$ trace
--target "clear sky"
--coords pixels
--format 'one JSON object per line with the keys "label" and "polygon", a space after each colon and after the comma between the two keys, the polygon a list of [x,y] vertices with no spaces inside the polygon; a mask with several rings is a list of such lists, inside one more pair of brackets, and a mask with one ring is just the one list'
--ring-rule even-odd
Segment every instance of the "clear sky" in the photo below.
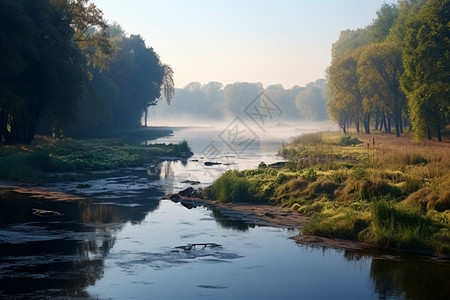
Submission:
{"label": "clear sky", "polygon": [[173,68],[176,87],[183,87],[190,82],[197,81],[204,83],[211,81],[218,81],[226,84],[236,82],[260,82],[265,86],[272,84],[282,84],[286,89],[296,85],[302,86],[317,79],[325,77],[325,69],[329,66],[331,58],[331,45],[338,39],[340,31],[347,29],[356,29],[370,24],[383,3],[397,3],[393,0],[219,0],[91,0],[104,14],[104,18],[109,22],[117,21],[129,34],[139,34],[145,39],[147,46],[152,47],[160,55],[162,62],[168,64]]}

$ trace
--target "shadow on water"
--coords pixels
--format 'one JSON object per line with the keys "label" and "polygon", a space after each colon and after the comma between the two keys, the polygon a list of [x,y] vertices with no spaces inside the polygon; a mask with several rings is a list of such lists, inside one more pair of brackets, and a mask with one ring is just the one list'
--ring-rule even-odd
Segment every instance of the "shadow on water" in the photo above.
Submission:
{"label": "shadow on water", "polygon": [[365,264],[370,261],[369,273],[370,287],[379,299],[450,299],[450,265],[448,261],[440,262],[430,258],[391,250],[381,249],[349,250],[330,248],[322,246],[306,245],[298,245],[308,251],[322,251],[324,254],[328,252],[335,252],[342,254],[342,258],[350,263],[359,264]]}
{"label": "shadow on water", "polygon": [[117,233],[127,222],[138,223],[144,219],[147,213],[156,209],[163,192],[155,188],[148,188],[144,191],[137,191],[134,196],[123,199],[117,195],[111,202],[104,193],[102,200],[91,198],[75,201],[51,201],[13,192],[3,192],[0,196],[0,299],[45,299],[53,297],[90,297],[84,290],[103,276],[105,259],[115,243]]}

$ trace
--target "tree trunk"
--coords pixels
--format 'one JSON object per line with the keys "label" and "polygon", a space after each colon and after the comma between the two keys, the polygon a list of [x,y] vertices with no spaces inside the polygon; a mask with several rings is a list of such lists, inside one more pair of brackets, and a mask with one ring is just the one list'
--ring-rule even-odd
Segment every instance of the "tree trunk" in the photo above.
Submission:
{"label": "tree trunk", "polygon": [[371,114],[372,113],[369,112],[365,113],[364,118],[364,126],[365,132],[366,134],[370,134],[370,118]]}
{"label": "tree trunk", "polygon": [[378,131],[379,129],[379,125],[383,126],[379,123],[382,123],[378,120],[380,120],[380,114],[378,108],[377,111],[375,113],[375,130]]}
{"label": "tree trunk", "polygon": [[382,112],[382,125],[384,126],[386,134],[387,133],[391,133],[388,131],[390,131],[388,126],[386,113],[384,112]]}
{"label": "tree trunk", "polygon": [[147,123],[148,113],[148,106],[145,110],[144,115],[144,123],[145,127],[147,127]]}

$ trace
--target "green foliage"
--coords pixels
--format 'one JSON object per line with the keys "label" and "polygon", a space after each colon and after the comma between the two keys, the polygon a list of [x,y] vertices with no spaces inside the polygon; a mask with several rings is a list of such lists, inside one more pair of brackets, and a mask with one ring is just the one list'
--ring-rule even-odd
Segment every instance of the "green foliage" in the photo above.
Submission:
{"label": "green foliage", "polygon": [[361,121],[366,133],[370,133],[370,126],[374,125],[377,131],[381,126],[387,133],[391,133],[391,124],[395,127],[397,137],[403,133],[403,120],[409,117],[416,139],[430,138],[435,134],[440,142],[442,138],[442,131],[449,123],[450,107],[448,97],[450,90],[449,76],[450,54],[449,24],[450,6],[449,1],[433,0],[434,1],[417,0],[413,1],[400,1],[396,4],[383,4],[377,13],[377,18],[368,26],[363,29],[342,31],[339,39],[332,46],[332,63],[328,70],[329,100],[327,104],[330,118],[338,124],[345,133],[353,123],[359,133]]}
{"label": "green foliage", "polygon": [[450,49],[449,29],[450,15],[450,1],[432,0],[425,3],[416,14],[412,14],[408,19],[403,48],[403,63],[405,71],[401,79],[402,87],[407,97],[413,131],[417,139],[425,138],[426,134],[430,138],[433,131],[441,141],[441,129],[447,125],[449,120],[450,107],[449,103],[450,83],[448,79],[450,75]]}
{"label": "green foliage", "polygon": [[220,177],[210,186],[206,190],[206,194],[209,198],[218,200],[224,202],[252,202],[257,200],[254,195],[255,190],[252,185],[243,175],[243,174],[237,171],[228,171]]}
{"label": "green foliage", "polygon": [[68,17],[65,11],[57,8],[49,1],[0,1],[0,8],[1,13],[0,22],[0,38],[7,42],[2,42],[2,51],[0,51],[0,67],[2,71],[0,75],[0,141],[3,137],[7,143],[23,143],[28,144],[32,141],[39,122],[59,132],[65,130],[67,126],[75,123],[78,102],[82,86],[83,74],[82,70],[83,58],[72,40],[74,32],[70,22],[72,18]]}
{"label": "green foliage", "polygon": [[45,181],[45,173],[49,172],[68,171],[89,171],[113,169],[124,167],[134,167],[157,162],[163,156],[174,156],[183,158],[190,155],[190,149],[185,141],[178,144],[153,144],[145,146],[135,146],[127,145],[120,141],[115,139],[109,140],[98,140],[66,140],[46,142],[41,141],[39,144],[28,147],[0,147],[0,178],[21,181]]}

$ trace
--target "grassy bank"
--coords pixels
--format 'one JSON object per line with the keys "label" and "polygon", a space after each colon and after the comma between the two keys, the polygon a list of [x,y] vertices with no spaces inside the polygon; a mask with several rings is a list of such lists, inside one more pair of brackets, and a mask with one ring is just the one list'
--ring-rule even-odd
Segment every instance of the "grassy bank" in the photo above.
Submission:
{"label": "grassy bank", "polygon": [[37,137],[31,145],[0,146],[0,178],[17,181],[36,182],[47,180],[46,173],[51,172],[68,172],[72,171],[85,172],[113,169],[124,167],[135,167],[160,161],[162,157],[186,157],[190,155],[190,149],[185,141],[178,144],[129,145],[118,139],[61,140],[57,141],[43,137]]}
{"label": "grassy bank", "polygon": [[433,251],[441,253],[450,253],[450,141],[413,143],[408,136],[397,138],[383,134],[345,136],[335,133],[320,133],[302,136],[283,146],[279,153],[289,161],[282,168],[276,169],[261,163],[258,169],[252,170],[227,172],[206,190],[208,197],[224,201],[273,202],[301,213],[311,215],[311,221],[302,229],[305,234],[352,239],[387,247]]}

